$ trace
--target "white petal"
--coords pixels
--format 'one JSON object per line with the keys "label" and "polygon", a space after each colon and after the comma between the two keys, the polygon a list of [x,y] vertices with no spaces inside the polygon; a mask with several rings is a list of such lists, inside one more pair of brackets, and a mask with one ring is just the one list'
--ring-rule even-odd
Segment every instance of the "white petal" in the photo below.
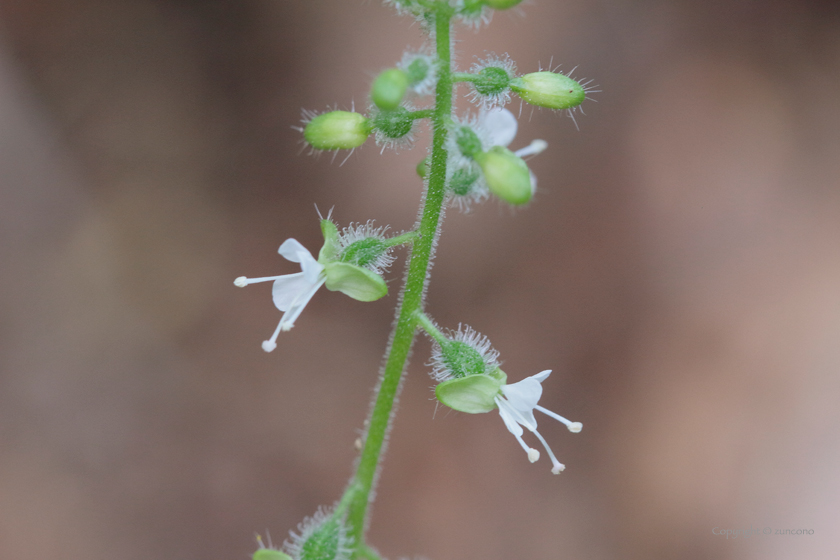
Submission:
{"label": "white petal", "polygon": [[305,254],[312,258],[311,253],[301,244],[297,240],[290,238],[283,242],[279,248],[278,253],[289,261],[296,262],[301,262],[301,254]]}
{"label": "white petal", "polygon": [[272,295],[275,306],[281,311],[288,311],[294,306],[296,301],[311,288],[313,284],[307,280],[303,272],[281,276],[275,280],[272,289]]}
{"label": "white petal", "polygon": [[499,412],[508,430],[517,437],[519,437],[524,433],[522,428],[513,417],[507,407],[511,406],[503,399],[497,397],[495,400],[499,408]]}
{"label": "white petal", "polygon": [[534,379],[541,383],[545,381],[549,376],[551,374],[552,370],[545,370],[541,372],[532,376],[529,378]]}
{"label": "white petal", "polygon": [[516,135],[518,127],[517,121],[514,115],[506,109],[500,108],[495,108],[484,113],[482,120],[484,128],[488,135],[491,145],[498,145],[506,147],[512,142]]}
{"label": "white petal", "polygon": [[307,250],[306,252],[299,252],[298,255],[301,259],[300,261],[303,274],[310,283],[314,284],[318,282],[322,272],[324,270],[324,266],[317,262]]}
{"label": "white petal", "polygon": [[542,393],[542,388],[540,382],[532,377],[530,377],[513,384],[503,386],[502,391],[514,408],[521,412],[532,410],[537,404]]}

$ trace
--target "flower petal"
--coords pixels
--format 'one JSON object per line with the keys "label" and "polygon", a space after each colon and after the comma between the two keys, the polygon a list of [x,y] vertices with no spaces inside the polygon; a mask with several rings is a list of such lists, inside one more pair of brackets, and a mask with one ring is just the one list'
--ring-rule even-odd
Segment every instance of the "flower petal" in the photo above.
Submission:
{"label": "flower petal", "polygon": [[300,261],[302,270],[305,277],[310,283],[314,284],[319,281],[321,274],[324,269],[324,266],[314,259],[312,255],[308,251],[304,252],[299,251],[298,254]]}
{"label": "flower petal", "polygon": [[314,284],[307,280],[304,273],[302,272],[293,274],[281,276],[275,280],[272,289],[272,295],[275,306],[281,311],[289,311],[298,301],[302,295],[306,293]]}
{"label": "flower petal", "polygon": [[496,401],[498,406],[500,415],[502,418],[508,430],[517,437],[521,437],[524,432],[521,426],[519,425],[511,414],[507,407],[509,406],[504,399],[498,397]]}
{"label": "flower petal", "polygon": [[491,145],[498,145],[506,147],[512,142],[516,135],[518,127],[517,121],[514,115],[506,109],[500,108],[495,108],[485,112],[481,118],[483,126],[489,137]]}
{"label": "flower petal", "polygon": [[539,373],[529,377],[530,379],[534,379],[541,383],[545,381],[549,376],[551,374],[552,370],[543,370],[545,371],[539,372]]}
{"label": "flower petal", "polygon": [[312,258],[311,254],[303,245],[293,238],[289,238],[282,243],[278,250],[279,254],[291,262],[301,262],[301,254],[305,254]]}

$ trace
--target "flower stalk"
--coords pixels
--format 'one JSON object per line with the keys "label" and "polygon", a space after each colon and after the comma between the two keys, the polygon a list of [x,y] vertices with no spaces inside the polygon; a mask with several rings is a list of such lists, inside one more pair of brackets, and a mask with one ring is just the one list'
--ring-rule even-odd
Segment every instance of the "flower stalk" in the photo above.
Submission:
{"label": "flower stalk", "polygon": [[415,336],[417,327],[416,312],[422,309],[428,271],[439,229],[445,195],[446,172],[448,155],[447,146],[447,123],[451,120],[453,87],[451,68],[450,35],[453,10],[448,3],[437,2],[432,5],[434,17],[437,63],[437,80],[434,108],[431,115],[433,132],[431,167],[420,220],[416,229],[417,235],[412,246],[400,304],[397,311],[397,319],[386,354],[384,369],[368,419],[368,427],[357,469],[352,480],[355,489],[348,508],[346,522],[355,543],[355,558],[371,558],[370,550],[365,544],[364,535],[368,522],[368,506],[401,380]]}

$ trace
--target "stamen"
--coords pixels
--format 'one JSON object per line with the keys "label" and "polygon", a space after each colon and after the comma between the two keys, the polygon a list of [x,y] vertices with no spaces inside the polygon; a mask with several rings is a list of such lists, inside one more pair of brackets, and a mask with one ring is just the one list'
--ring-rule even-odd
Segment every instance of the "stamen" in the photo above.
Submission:
{"label": "stamen", "polygon": [[545,414],[559,421],[567,426],[568,430],[574,433],[579,433],[582,429],[582,423],[578,422],[573,422],[539,405],[535,405],[535,409],[539,410]]}
{"label": "stamen", "polygon": [[541,453],[537,450],[529,447],[528,452],[528,458],[531,463],[532,463],[536,462],[539,458]]}
{"label": "stamen", "polygon": [[[326,279],[324,278],[312,286],[309,290],[298,295],[291,303],[287,312],[283,316],[278,326],[278,330],[287,331],[291,330],[295,322],[309,301],[321,286],[325,283]],[[275,333],[274,340],[278,334]]]}
{"label": "stamen", "polygon": [[539,139],[534,139],[529,146],[519,149],[513,153],[519,157],[525,157],[529,156],[536,155],[542,152],[548,147],[548,143],[546,141]]}
{"label": "stamen", "polygon": [[552,474],[558,474],[564,470],[565,466],[557,460],[551,449],[541,434],[536,430],[532,430],[532,434],[533,432],[541,442],[548,453],[553,465],[552,470]]}
{"label": "stamen", "polygon": [[270,339],[262,342],[262,349],[268,353],[273,351],[277,347],[276,341],[280,333],[283,322],[283,318],[282,318]]}
{"label": "stamen", "polygon": [[238,287],[244,287],[251,284],[263,282],[276,280],[282,276],[265,277],[257,278],[248,278],[244,276],[240,276],[234,280],[234,284]]}

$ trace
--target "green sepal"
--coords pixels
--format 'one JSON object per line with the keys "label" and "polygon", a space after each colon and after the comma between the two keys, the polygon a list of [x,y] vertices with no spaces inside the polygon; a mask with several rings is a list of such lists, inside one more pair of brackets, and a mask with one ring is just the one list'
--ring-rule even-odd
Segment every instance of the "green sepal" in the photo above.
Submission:
{"label": "green sepal", "polygon": [[278,550],[267,548],[263,548],[256,551],[252,556],[252,560],[293,560],[290,556]]}
{"label": "green sepal", "polygon": [[496,408],[495,397],[499,395],[506,380],[506,376],[501,381],[497,375],[471,375],[466,377],[453,379],[442,382],[435,387],[435,395],[441,403],[457,411],[474,414],[490,412]]}
{"label": "green sepal", "polygon": [[522,159],[506,148],[501,146],[494,146],[489,151],[476,154],[474,158],[481,168],[490,191],[499,198],[511,204],[518,205],[527,203],[533,195],[530,173],[526,163]]}
{"label": "green sepal", "polygon": [[325,284],[328,289],[334,291],[340,291],[354,299],[365,302],[373,301],[379,299],[387,294],[387,284],[379,275],[368,269],[342,262],[332,262],[325,264],[324,271],[326,278]]}
{"label": "green sepal", "polygon": [[336,226],[330,219],[321,219],[321,226],[322,232],[324,239],[324,244],[319,253],[318,262],[323,265],[336,259],[339,251],[339,234]]}

